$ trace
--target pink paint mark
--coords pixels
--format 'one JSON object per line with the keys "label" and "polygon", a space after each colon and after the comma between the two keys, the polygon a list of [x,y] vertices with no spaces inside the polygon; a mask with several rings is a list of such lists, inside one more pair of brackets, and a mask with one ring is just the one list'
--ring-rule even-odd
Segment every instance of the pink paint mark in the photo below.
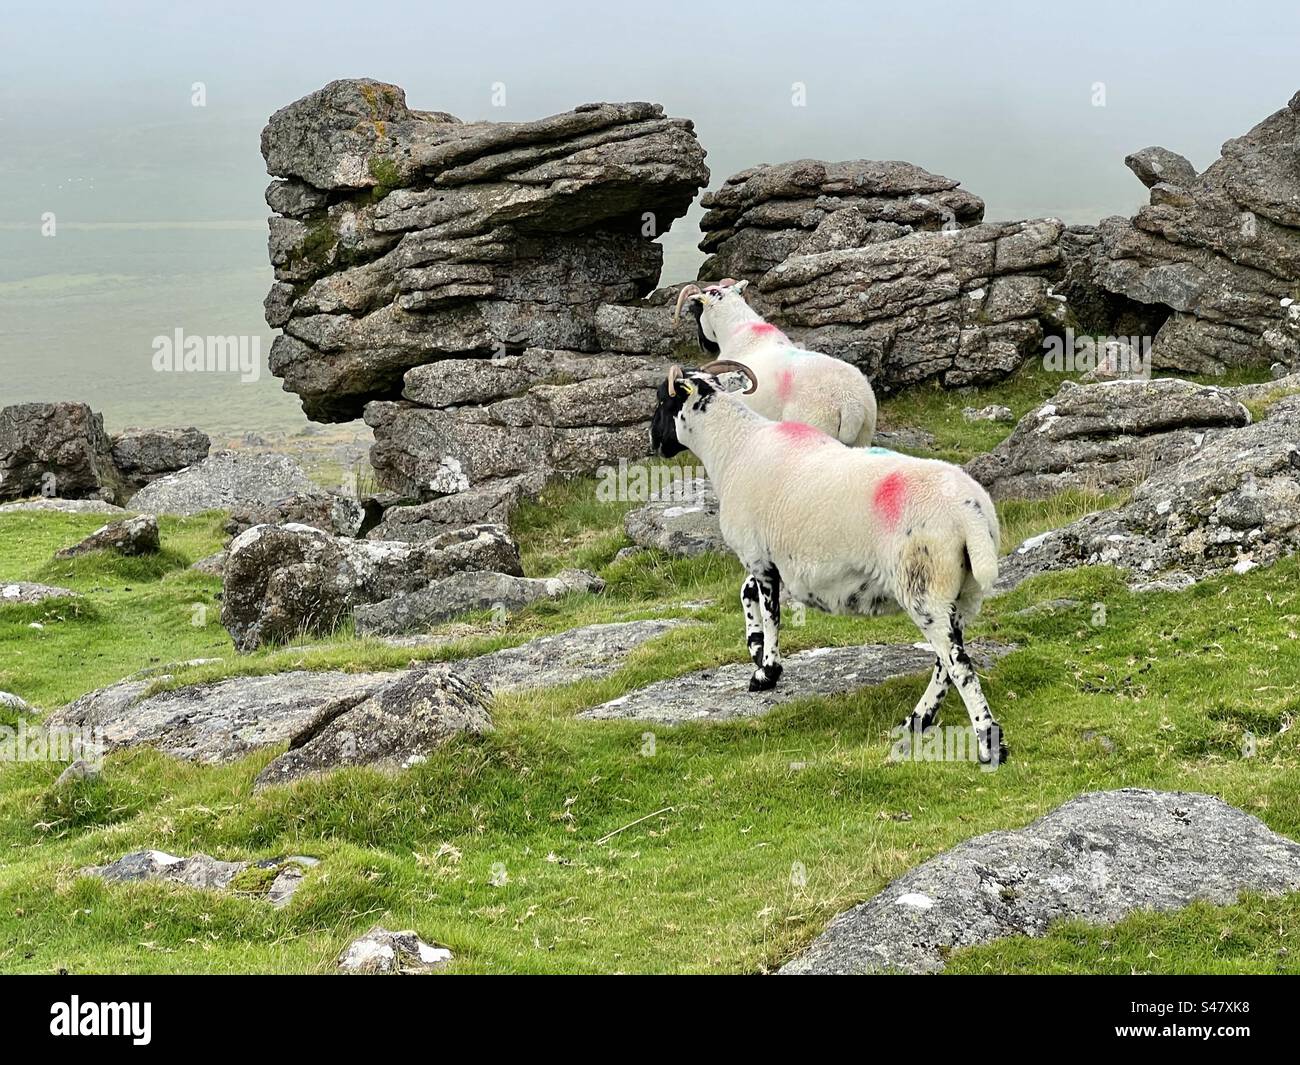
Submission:
{"label": "pink paint mark", "polygon": [[777,371],[777,395],[781,402],[784,403],[789,401],[794,391],[794,374],[793,370],[788,368]]}
{"label": "pink paint mark", "polygon": [[890,527],[897,523],[901,515],[907,493],[905,477],[900,473],[895,472],[888,475],[877,485],[873,497],[874,508]]}
{"label": "pink paint mark", "polygon": [[792,421],[783,421],[775,425],[775,430],[786,440],[797,445],[813,445],[828,442],[831,438],[819,429],[805,423]]}
{"label": "pink paint mark", "polygon": [[779,337],[786,341],[785,335],[776,325],[759,320],[753,320],[740,323],[733,328],[733,336],[738,336],[742,331],[746,331],[758,337]]}

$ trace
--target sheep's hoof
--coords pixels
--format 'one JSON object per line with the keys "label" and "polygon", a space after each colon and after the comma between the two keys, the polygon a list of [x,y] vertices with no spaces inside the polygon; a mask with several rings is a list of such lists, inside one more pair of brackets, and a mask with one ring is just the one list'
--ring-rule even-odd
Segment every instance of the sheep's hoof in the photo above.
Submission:
{"label": "sheep's hoof", "polygon": [[991,745],[986,737],[980,742],[978,752],[980,764],[993,768],[996,768],[1007,762],[1010,754],[1009,749],[1002,739],[1001,728],[995,725],[992,731],[992,738],[997,742],[997,758],[992,757]]}
{"label": "sheep's hoof", "polygon": [[772,666],[759,668],[751,677],[748,690],[752,692],[770,690],[776,687],[777,682],[783,671],[783,667],[779,663]]}

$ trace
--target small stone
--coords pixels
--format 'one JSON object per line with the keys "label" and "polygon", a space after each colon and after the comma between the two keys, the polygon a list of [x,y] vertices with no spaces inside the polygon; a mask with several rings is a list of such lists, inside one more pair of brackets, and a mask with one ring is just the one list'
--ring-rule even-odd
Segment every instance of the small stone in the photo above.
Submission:
{"label": "small stone", "polygon": [[157,519],[151,515],[141,514],[102,527],[75,545],[59,550],[54,557],[58,559],[70,559],[101,550],[108,550],[124,556],[137,556],[157,553],[161,547]]}
{"label": "small stone", "polygon": [[1082,732],[1081,737],[1084,742],[1095,743],[1107,754],[1112,754],[1116,751],[1116,746],[1114,742],[1110,737],[1092,730],[1086,730]]}
{"label": "small stone", "polygon": [[964,418],[969,422],[986,421],[1004,423],[1014,421],[1014,414],[1009,407],[993,404],[978,409],[970,407],[964,408],[962,412]]}
{"label": "small stone", "polygon": [[101,767],[90,763],[82,759],[75,759],[65,768],[56,781],[54,786],[57,790],[71,783],[98,778],[101,773]]}
{"label": "small stone", "polygon": [[224,573],[227,551],[223,550],[198,560],[190,565],[190,569],[209,576],[221,577]]}
{"label": "small stone", "polygon": [[350,943],[340,955],[337,962],[338,968],[345,972],[363,974],[394,973],[428,971],[444,966],[453,960],[452,952],[447,948],[426,943],[412,930],[394,932],[377,925],[363,935]]}
{"label": "small stone", "polygon": [[34,714],[35,712],[31,706],[24,700],[15,694],[0,690],[0,707],[23,714]]}
{"label": "small stone", "polygon": [[56,598],[69,598],[76,597],[78,593],[61,587],[28,582],[15,582],[0,585],[0,604],[33,604]]}

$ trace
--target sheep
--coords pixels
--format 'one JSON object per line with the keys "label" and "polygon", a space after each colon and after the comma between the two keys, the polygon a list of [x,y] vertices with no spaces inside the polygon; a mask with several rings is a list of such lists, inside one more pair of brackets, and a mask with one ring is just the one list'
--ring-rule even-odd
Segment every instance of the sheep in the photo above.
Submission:
{"label": "sheep", "polygon": [[964,630],[997,577],[1000,534],[996,511],[987,492],[961,469],[946,462],[908,457],[881,448],[853,449],[805,422],[766,420],[744,402],[762,387],[752,367],[738,366],[750,381],[745,393],[726,392],[715,374],[673,366],[659,388],[650,432],[653,452],[668,459],[688,448],[703,462],[719,499],[721,533],[748,573],[741,589],[748,652],[756,668],[748,687],[756,692],[773,688],[782,674],[778,643],[781,591],[828,613],[868,615],[905,611],[937,655],[930,682],[903,726],[913,738],[935,723],[949,687],[955,683],[974,727],[979,761],[997,766],[1006,756],[1000,727],[993,717],[964,644]]}
{"label": "sheep", "polygon": [[797,348],[782,331],[759,316],[741,296],[749,282],[729,279],[702,289],[693,283],[683,286],[678,295],[673,320],[678,321],[682,305],[688,300],[697,320],[700,348],[721,359],[700,368],[710,373],[736,359],[753,368],[765,385],[746,402],[752,409],[773,421],[791,420],[810,424],[850,446],[870,445],[877,421],[877,401],[868,379],[856,367],[832,356]]}

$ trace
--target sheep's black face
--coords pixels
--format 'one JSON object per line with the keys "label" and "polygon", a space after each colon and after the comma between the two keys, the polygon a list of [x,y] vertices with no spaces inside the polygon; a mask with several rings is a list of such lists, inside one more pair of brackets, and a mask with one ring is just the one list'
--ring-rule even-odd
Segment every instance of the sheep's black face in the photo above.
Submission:
{"label": "sheep's black face", "polygon": [[711,356],[718,356],[721,350],[719,344],[709,338],[705,331],[702,319],[705,307],[703,303],[691,300],[690,309],[697,322],[697,336],[699,347],[703,351]]}
{"label": "sheep's black face", "polygon": [[718,391],[712,378],[694,374],[688,379],[684,378],[678,381],[675,395],[669,395],[667,381],[660,383],[657,394],[657,406],[651,422],[651,448],[661,457],[670,458],[687,449],[687,445],[681,442],[677,433],[677,416],[686,410],[690,413],[704,412]]}
{"label": "sheep's black face", "polygon": [[664,458],[670,458],[682,452],[685,448],[678,439],[676,429],[676,416],[688,398],[679,382],[675,396],[669,396],[667,381],[659,384],[657,395],[657,405],[651,423],[651,444],[653,452]]}

